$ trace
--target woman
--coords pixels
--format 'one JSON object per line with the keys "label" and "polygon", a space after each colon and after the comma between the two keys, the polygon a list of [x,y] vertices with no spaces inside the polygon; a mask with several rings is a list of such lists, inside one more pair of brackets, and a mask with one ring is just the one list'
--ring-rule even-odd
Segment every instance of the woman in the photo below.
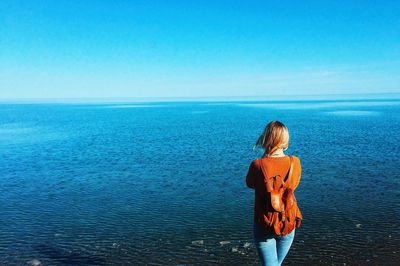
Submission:
{"label": "woman", "polygon": [[[296,227],[300,227],[302,215],[298,207],[293,194],[295,204],[291,205],[294,211],[291,214],[292,227],[287,228],[294,228],[285,235],[276,233],[276,230],[273,225],[277,219],[282,219],[279,212],[275,211],[271,203],[271,195],[266,192],[268,191],[264,173],[268,173],[268,177],[277,176],[283,177],[288,188],[292,189],[292,193],[296,189],[300,181],[301,171],[301,166],[299,158],[295,156],[288,156],[283,153],[288,149],[289,139],[289,135],[287,127],[279,121],[271,121],[266,127],[263,133],[257,141],[254,147],[261,146],[265,151],[263,156],[253,161],[250,165],[246,178],[246,183],[249,188],[255,189],[254,223],[253,228],[254,239],[262,264],[270,266],[281,265],[291,246],[294,238]],[[290,164],[292,164],[292,171],[288,179]]]}

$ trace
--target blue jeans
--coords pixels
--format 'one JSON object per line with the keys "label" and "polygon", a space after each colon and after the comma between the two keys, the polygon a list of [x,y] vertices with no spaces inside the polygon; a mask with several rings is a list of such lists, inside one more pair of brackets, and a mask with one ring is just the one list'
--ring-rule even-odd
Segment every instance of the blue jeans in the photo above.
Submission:
{"label": "blue jeans", "polygon": [[261,227],[254,222],[253,231],[255,244],[260,258],[262,265],[267,266],[280,266],[287,254],[291,246],[294,239],[295,233],[295,229],[290,233],[284,236],[282,236],[271,234],[267,234],[263,232]]}

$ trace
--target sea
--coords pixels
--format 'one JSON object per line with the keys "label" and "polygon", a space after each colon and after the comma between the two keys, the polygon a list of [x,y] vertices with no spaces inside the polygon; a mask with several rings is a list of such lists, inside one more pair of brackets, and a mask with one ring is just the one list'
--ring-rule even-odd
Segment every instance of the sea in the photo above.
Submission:
{"label": "sea", "polygon": [[268,122],[278,119],[288,127],[290,136],[289,147],[285,154],[299,156],[302,167],[301,180],[295,194],[304,219],[300,228],[296,229],[295,238],[283,265],[400,265],[400,97],[389,97],[348,99],[226,100],[123,102],[24,102],[4,101],[0,103],[0,265],[256,265],[260,263],[253,239],[254,190],[246,187],[245,178],[250,162],[263,154],[260,149],[253,150],[254,144]]}

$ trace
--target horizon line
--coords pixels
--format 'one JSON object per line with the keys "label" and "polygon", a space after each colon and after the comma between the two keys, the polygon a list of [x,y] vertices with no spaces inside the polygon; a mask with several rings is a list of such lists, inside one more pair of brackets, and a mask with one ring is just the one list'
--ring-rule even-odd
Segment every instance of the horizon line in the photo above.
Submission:
{"label": "horizon line", "polygon": [[[293,94],[279,95],[275,94],[269,95],[243,95],[221,96],[161,96],[157,97],[151,96],[136,96],[108,97],[48,97],[38,98],[26,97],[4,98],[0,98],[0,103],[79,103],[100,103],[133,102],[133,101],[140,102],[191,102],[214,101],[228,102],[231,101],[260,101],[273,100],[271,101],[300,100],[371,100],[382,99],[391,100],[400,99],[400,92],[370,92],[366,93],[336,93],[314,94]],[[397,98],[387,98],[384,96],[397,96]]]}

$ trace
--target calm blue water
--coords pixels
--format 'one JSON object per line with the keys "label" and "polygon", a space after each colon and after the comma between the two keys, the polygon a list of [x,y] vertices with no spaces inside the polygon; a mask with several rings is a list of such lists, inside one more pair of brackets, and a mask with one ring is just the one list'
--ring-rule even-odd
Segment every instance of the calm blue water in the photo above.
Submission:
{"label": "calm blue water", "polygon": [[303,168],[302,180],[295,194],[305,220],[297,231],[293,245],[285,261],[286,265],[393,265],[400,260],[400,196],[399,192],[400,178],[399,162],[400,146],[400,100],[381,99],[365,101],[245,102],[138,103],[114,104],[0,104],[0,263],[7,265],[25,265],[34,258],[48,265],[257,265],[258,259],[252,239],[253,191],[245,187],[245,177],[249,163],[261,153],[252,151],[252,146],[268,121],[275,119],[284,122],[290,130],[290,146],[286,153],[300,156]]}

